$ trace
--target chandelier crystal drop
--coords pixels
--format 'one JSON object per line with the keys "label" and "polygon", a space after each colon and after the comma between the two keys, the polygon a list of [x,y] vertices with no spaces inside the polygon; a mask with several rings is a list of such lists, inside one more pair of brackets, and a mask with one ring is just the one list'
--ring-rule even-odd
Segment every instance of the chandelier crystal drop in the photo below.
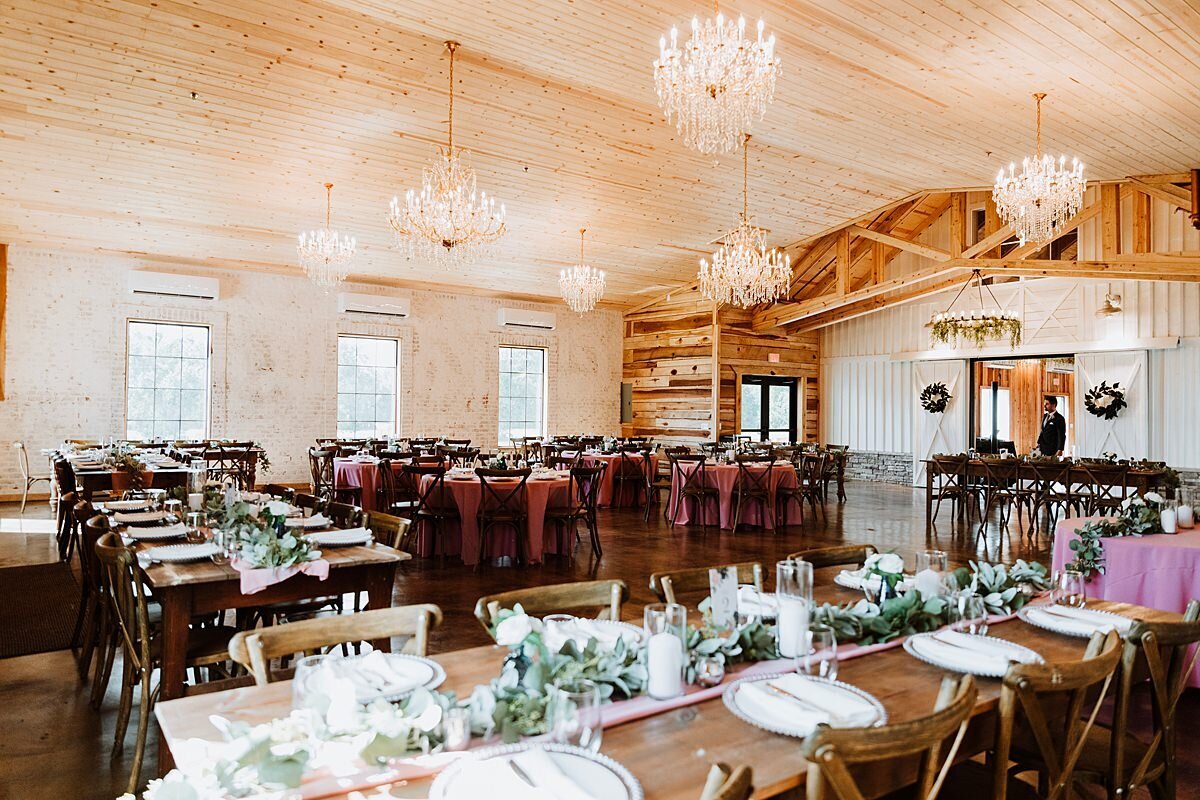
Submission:
{"label": "chandelier crystal drop", "polygon": [[736,23],[725,18],[713,3],[716,16],[702,22],[693,17],[691,37],[681,47],[678,42],[678,30],[672,27],[669,45],[666,37],[660,38],[660,57],[654,63],[655,83],[660,105],[669,121],[673,119],[686,145],[705,154],[733,152],[755,122],[761,120],[773,97],[781,62],[775,55],[775,35],[764,38],[764,22],[758,21],[756,41],[745,38],[745,20],[740,16]]}
{"label": "chandelier crystal drop", "polygon": [[591,311],[603,295],[605,288],[605,272],[589,265],[584,262],[584,236],[586,229],[580,228],[580,249],[579,262],[571,268],[560,270],[559,283],[561,296],[572,311],[581,314]]}
{"label": "chandelier crystal drop", "polygon": [[1042,155],[1041,132],[1041,103],[1046,93],[1036,93],[1036,155],[1023,160],[1021,174],[1016,173],[1014,164],[1010,164],[1007,175],[1002,167],[998,174],[993,192],[993,198],[1000,218],[1012,227],[1023,245],[1028,242],[1042,244],[1054,238],[1061,226],[1077,214],[1082,206],[1086,182],[1083,174],[1084,166],[1074,157],[1068,170],[1065,155],[1056,161],[1052,155]]}
{"label": "chandelier crystal drop", "polygon": [[746,135],[743,140],[743,207],[740,224],[723,238],[720,248],[713,255],[711,263],[701,258],[698,276],[700,292],[707,298],[717,303],[733,305],[744,308],[775,300],[787,291],[791,277],[790,257],[776,249],[768,249],[765,242],[765,231],[751,224],[748,212],[748,145],[750,136]]}
{"label": "chandelier crystal drop", "polygon": [[423,257],[443,265],[461,265],[469,263],[483,255],[506,231],[504,205],[497,207],[495,199],[477,190],[475,173],[467,161],[467,151],[455,148],[453,136],[454,82],[454,55],[459,43],[451,41],[445,43],[450,55],[449,78],[450,82],[448,140],[447,146],[439,149],[432,163],[423,172],[422,189],[408,191],[403,199],[392,197],[387,220],[394,233],[397,246],[407,251],[410,257]]}
{"label": "chandelier crystal drop", "polygon": [[331,215],[331,195],[332,183],[326,183],[327,203],[326,227],[299,234],[297,248],[299,263],[307,276],[314,284],[326,290],[345,280],[356,251],[356,239],[348,236],[342,237],[330,227]]}

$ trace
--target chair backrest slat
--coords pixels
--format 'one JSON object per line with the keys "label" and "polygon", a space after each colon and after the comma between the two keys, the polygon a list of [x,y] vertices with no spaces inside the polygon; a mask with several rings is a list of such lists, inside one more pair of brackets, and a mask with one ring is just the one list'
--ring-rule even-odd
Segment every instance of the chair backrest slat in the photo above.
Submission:
{"label": "chair backrest slat", "polygon": [[501,608],[511,608],[519,602],[527,614],[536,615],[575,610],[601,608],[598,619],[619,620],[623,603],[629,599],[628,585],[622,580],[599,580],[542,586],[515,590],[478,598],[474,612],[476,617],[484,628],[490,631],[496,615]]}

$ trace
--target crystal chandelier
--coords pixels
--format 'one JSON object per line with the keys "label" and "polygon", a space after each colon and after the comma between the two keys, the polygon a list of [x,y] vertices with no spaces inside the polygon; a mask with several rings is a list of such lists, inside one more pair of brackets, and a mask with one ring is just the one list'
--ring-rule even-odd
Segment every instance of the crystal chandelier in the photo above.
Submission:
{"label": "crystal chandelier", "polygon": [[421,191],[408,190],[402,203],[396,196],[391,200],[388,221],[399,246],[407,250],[410,257],[421,256],[445,265],[468,263],[481,255],[506,232],[504,206],[496,207],[495,201],[484,192],[477,192],[475,173],[466,160],[467,151],[455,148],[453,140],[454,80],[454,55],[459,43],[448,40],[445,44],[450,54],[449,76],[450,80],[448,142],[446,148],[440,148],[432,164],[424,171]]}
{"label": "crystal chandelier", "polygon": [[680,48],[677,42],[678,30],[672,27],[669,48],[665,37],[660,38],[660,58],[654,62],[656,87],[660,105],[670,122],[673,116],[686,145],[706,154],[732,152],[757,120],[761,120],[773,97],[780,61],[774,54],[775,36],[763,39],[764,23],[760,20],[757,26],[757,41],[744,38],[745,20],[740,16],[736,24],[726,19],[714,2],[715,19],[706,19],[703,24],[693,17],[691,38]]}
{"label": "crystal chandelier", "polygon": [[348,272],[349,265],[355,255],[356,241],[353,237],[339,237],[338,233],[330,227],[331,211],[331,195],[332,183],[325,183],[327,198],[326,227],[299,234],[297,249],[300,266],[311,281],[326,290],[344,280]]}
{"label": "crystal chandelier", "polygon": [[1083,176],[1083,164],[1073,157],[1070,170],[1066,169],[1066,157],[1061,155],[1056,165],[1053,155],[1042,155],[1041,134],[1041,103],[1046,93],[1035,93],[1036,107],[1036,156],[1023,160],[1021,175],[1015,174],[1015,164],[1010,164],[1007,176],[1002,168],[998,173],[992,196],[1000,217],[1015,230],[1023,246],[1027,242],[1042,244],[1054,238],[1058,229],[1078,212],[1082,205],[1086,182]]}
{"label": "crystal chandelier", "polygon": [[[958,344],[959,340],[968,340],[980,348],[989,341],[1007,338],[1012,349],[1021,343],[1022,323],[1016,312],[1003,310],[989,286],[987,291],[996,310],[989,310],[984,302],[982,276],[979,270],[974,270],[945,311],[935,313],[927,325],[931,330],[931,338],[934,343]],[[954,306],[973,281],[976,285],[979,293],[979,309],[966,311],[955,311]]]}
{"label": "crystal chandelier", "polygon": [[584,236],[586,229],[580,228],[580,250],[579,261],[575,266],[560,271],[559,283],[561,296],[572,311],[582,314],[592,310],[605,291],[605,273],[584,263]]}
{"label": "crystal chandelier", "polygon": [[705,297],[718,303],[735,305],[744,308],[774,300],[786,292],[791,278],[790,256],[765,246],[765,230],[751,225],[748,213],[748,145],[750,137],[745,135],[743,141],[743,207],[740,224],[723,238],[720,248],[713,255],[712,264],[701,258],[698,277],[700,290]]}

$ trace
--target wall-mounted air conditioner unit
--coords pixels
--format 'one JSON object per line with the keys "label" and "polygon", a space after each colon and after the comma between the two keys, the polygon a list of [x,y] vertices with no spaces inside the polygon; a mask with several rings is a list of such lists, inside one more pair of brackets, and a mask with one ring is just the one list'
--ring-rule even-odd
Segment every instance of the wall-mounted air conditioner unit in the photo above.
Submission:
{"label": "wall-mounted air conditioner unit", "polygon": [[556,316],[552,313],[510,308],[499,308],[498,313],[498,325],[503,328],[527,329],[532,330],[554,330],[556,326]]}
{"label": "wall-mounted air conditioner unit", "polygon": [[218,279],[213,278],[144,271],[130,271],[128,275],[128,288],[133,295],[188,298],[210,300],[218,300],[220,283]]}
{"label": "wall-mounted air conditioner unit", "polygon": [[410,317],[410,298],[344,292],[337,295],[339,313],[357,314],[404,319]]}

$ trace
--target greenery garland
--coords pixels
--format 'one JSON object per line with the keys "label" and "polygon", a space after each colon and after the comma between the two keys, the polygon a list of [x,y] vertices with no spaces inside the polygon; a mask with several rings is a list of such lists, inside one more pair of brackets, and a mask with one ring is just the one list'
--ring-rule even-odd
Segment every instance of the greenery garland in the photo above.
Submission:
{"label": "greenery garland", "polygon": [[931,324],[931,339],[934,343],[957,344],[961,338],[971,342],[977,347],[983,347],[988,341],[1008,339],[1010,347],[1015,348],[1021,343],[1022,324],[1019,319],[1006,316],[994,316],[990,315],[983,318],[967,319],[948,318],[936,319]]}
{"label": "greenery garland", "polygon": [[1144,496],[1134,495],[1123,503],[1121,513],[1114,519],[1091,520],[1076,531],[1077,537],[1069,542],[1069,547],[1075,555],[1074,560],[1065,566],[1069,569],[1081,572],[1089,582],[1096,574],[1105,574],[1104,552],[1101,539],[1130,536],[1136,537],[1162,533],[1160,512],[1164,499],[1156,493],[1150,492]]}
{"label": "greenery garland", "polygon": [[944,413],[952,396],[944,383],[936,382],[925,386],[919,397],[922,408],[929,413]]}
{"label": "greenery garland", "polygon": [[1119,382],[1114,382],[1110,387],[1105,381],[1101,381],[1098,385],[1094,386],[1084,394],[1085,409],[1094,416],[1107,420],[1115,419],[1121,410],[1127,407],[1127,402],[1125,398],[1125,390],[1119,388]]}

